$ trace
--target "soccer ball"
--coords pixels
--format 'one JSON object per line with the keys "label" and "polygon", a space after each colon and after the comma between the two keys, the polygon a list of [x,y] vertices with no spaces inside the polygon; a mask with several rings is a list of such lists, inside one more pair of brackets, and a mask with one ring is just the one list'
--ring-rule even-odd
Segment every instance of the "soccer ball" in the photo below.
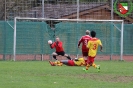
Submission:
{"label": "soccer ball", "polygon": [[52,44],[52,40],[48,40],[48,44]]}

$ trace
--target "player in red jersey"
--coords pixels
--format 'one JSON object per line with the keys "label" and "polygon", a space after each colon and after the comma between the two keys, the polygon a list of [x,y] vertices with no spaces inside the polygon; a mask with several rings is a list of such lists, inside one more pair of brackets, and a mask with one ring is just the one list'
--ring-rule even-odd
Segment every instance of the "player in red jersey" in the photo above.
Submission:
{"label": "player in red jersey", "polygon": [[70,61],[71,59],[71,57],[69,55],[65,54],[63,47],[63,44],[61,40],[60,42],[60,39],[57,35],[56,37],[56,41],[54,43],[50,44],[51,49],[55,48],[56,50],[56,51],[52,53],[54,59],[57,60],[56,56],[60,55],[63,56],[67,57]]}
{"label": "player in red jersey", "polygon": [[[82,43],[82,54],[85,60],[86,59],[87,59],[88,53],[89,50],[86,46],[88,42],[91,38],[90,35],[89,37],[90,31],[88,30],[86,30],[86,35],[82,36],[79,41],[78,44],[78,48],[80,48],[80,44]],[[87,58],[85,58],[85,57],[86,57]]]}

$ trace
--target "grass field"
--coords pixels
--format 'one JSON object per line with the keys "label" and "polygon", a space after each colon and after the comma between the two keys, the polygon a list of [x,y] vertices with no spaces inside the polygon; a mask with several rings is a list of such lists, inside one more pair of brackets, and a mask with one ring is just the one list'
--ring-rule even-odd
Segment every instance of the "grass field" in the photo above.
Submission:
{"label": "grass field", "polygon": [[116,61],[96,61],[97,64],[100,64],[101,68],[101,72],[98,73],[97,70],[92,67],[87,71],[89,72],[85,72],[81,69],[84,67],[80,67],[72,66],[74,67],[66,66],[50,66],[48,62],[49,61],[15,61],[17,62],[9,61],[0,61],[0,88],[132,88],[133,86],[133,64],[132,62]]}

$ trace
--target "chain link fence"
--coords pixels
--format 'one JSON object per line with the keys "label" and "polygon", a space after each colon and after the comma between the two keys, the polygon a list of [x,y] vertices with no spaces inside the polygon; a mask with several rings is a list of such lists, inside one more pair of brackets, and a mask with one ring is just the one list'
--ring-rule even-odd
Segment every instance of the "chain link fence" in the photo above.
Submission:
{"label": "chain link fence", "polygon": [[[76,18],[85,19],[92,19],[99,20],[103,19],[107,20],[114,19],[120,19],[124,20],[125,25],[124,28],[124,54],[127,55],[132,55],[132,47],[133,49],[132,42],[133,39],[132,34],[133,12],[132,12],[126,17],[122,17],[117,14],[113,11],[113,13],[111,16],[112,10],[112,0],[0,0],[0,11],[0,32],[0,58],[3,59],[8,59],[12,58],[13,52],[13,28],[14,22],[13,24],[14,17],[18,16],[21,17],[39,18],[46,17],[44,18],[64,19],[62,18],[71,19],[78,19]],[[23,37],[27,37],[23,35],[26,34],[28,36],[32,35],[34,40],[38,38],[40,38],[31,46],[37,45],[36,47],[32,47],[31,51],[37,51],[28,53],[30,52],[22,53],[27,55],[26,57],[22,56],[22,57],[27,59],[28,58],[33,60],[37,58],[43,58],[42,54],[49,54],[53,51],[49,51],[47,45],[45,45],[45,49],[41,46],[44,44],[42,37],[45,41],[52,37],[48,37],[46,38],[46,36],[50,35],[53,37],[55,32],[51,29],[51,24],[53,27],[53,22],[46,22],[44,26],[42,28],[42,23],[33,22],[33,24],[30,20],[31,23],[19,23],[22,24],[19,29],[23,30],[23,33],[22,32],[17,36]],[[68,53],[77,54],[77,53],[81,54],[81,51],[77,52],[77,48],[74,48],[74,50],[69,51],[69,45],[66,41],[73,35],[75,30],[68,30],[64,29],[67,31],[57,30],[56,31],[56,35],[63,36],[61,33],[66,34],[64,41],[67,46],[64,46],[66,50]],[[97,27],[101,27],[103,24],[102,24],[96,27],[94,26],[91,26],[90,30],[93,30],[94,27],[97,32],[98,32],[97,34],[101,34],[101,36],[103,31],[106,36],[108,32],[109,34],[111,30],[109,29],[104,31],[102,30],[99,32],[99,30]],[[75,40],[77,41],[79,37],[81,37],[81,35],[84,35],[83,31],[90,28],[86,27],[81,27],[82,30],[83,28],[82,33],[75,37]],[[114,49],[114,54],[118,54],[119,47],[115,46]],[[21,46],[21,43],[19,43],[21,47],[19,47],[18,54],[21,54],[21,50],[25,48]],[[118,31],[114,31],[114,32],[116,36],[112,37],[112,39],[116,38],[119,34],[120,35]],[[56,26],[58,29],[62,28],[64,28],[59,26],[63,24],[57,22]],[[33,30],[25,31],[26,27],[33,29],[31,27],[35,30],[33,34],[33,31]],[[118,41],[116,39],[114,45],[119,45]],[[110,49],[108,49],[107,51],[106,49],[106,54],[109,53]],[[77,42],[75,42],[70,44],[75,45],[76,45]],[[45,25],[48,29],[43,28]],[[103,41],[104,41],[105,37],[102,37]],[[124,0],[119,0],[119,2],[122,1],[126,1]],[[45,32],[44,33],[46,34],[39,34],[41,33]],[[38,44],[38,42],[40,44],[40,48]],[[81,30],[79,30],[77,31],[81,32]],[[36,33],[37,33],[35,36],[33,35]],[[110,45],[106,45],[107,47]],[[33,54],[32,56],[29,54]],[[69,27],[73,28],[72,26]],[[20,55],[19,57],[16,58],[20,58]],[[35,32],[35,31],[37,31],[39,32]],[[104,44],[106,44],[105,41]],[[27,51],[25,50],[24,50],[22,51]],[[27,22],[29,21],[28,19]],[[25,41],[24,44],[26,43]],[[48,55],[46,56],[49,57]]]}

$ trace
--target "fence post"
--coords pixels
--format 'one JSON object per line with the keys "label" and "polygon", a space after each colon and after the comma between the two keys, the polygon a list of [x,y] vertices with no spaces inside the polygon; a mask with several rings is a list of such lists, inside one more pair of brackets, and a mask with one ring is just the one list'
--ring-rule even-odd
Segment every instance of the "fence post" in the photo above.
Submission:
{"label": "fence post", "polygon": [[42,18],[44,18],[44,0],[42,0]]}

